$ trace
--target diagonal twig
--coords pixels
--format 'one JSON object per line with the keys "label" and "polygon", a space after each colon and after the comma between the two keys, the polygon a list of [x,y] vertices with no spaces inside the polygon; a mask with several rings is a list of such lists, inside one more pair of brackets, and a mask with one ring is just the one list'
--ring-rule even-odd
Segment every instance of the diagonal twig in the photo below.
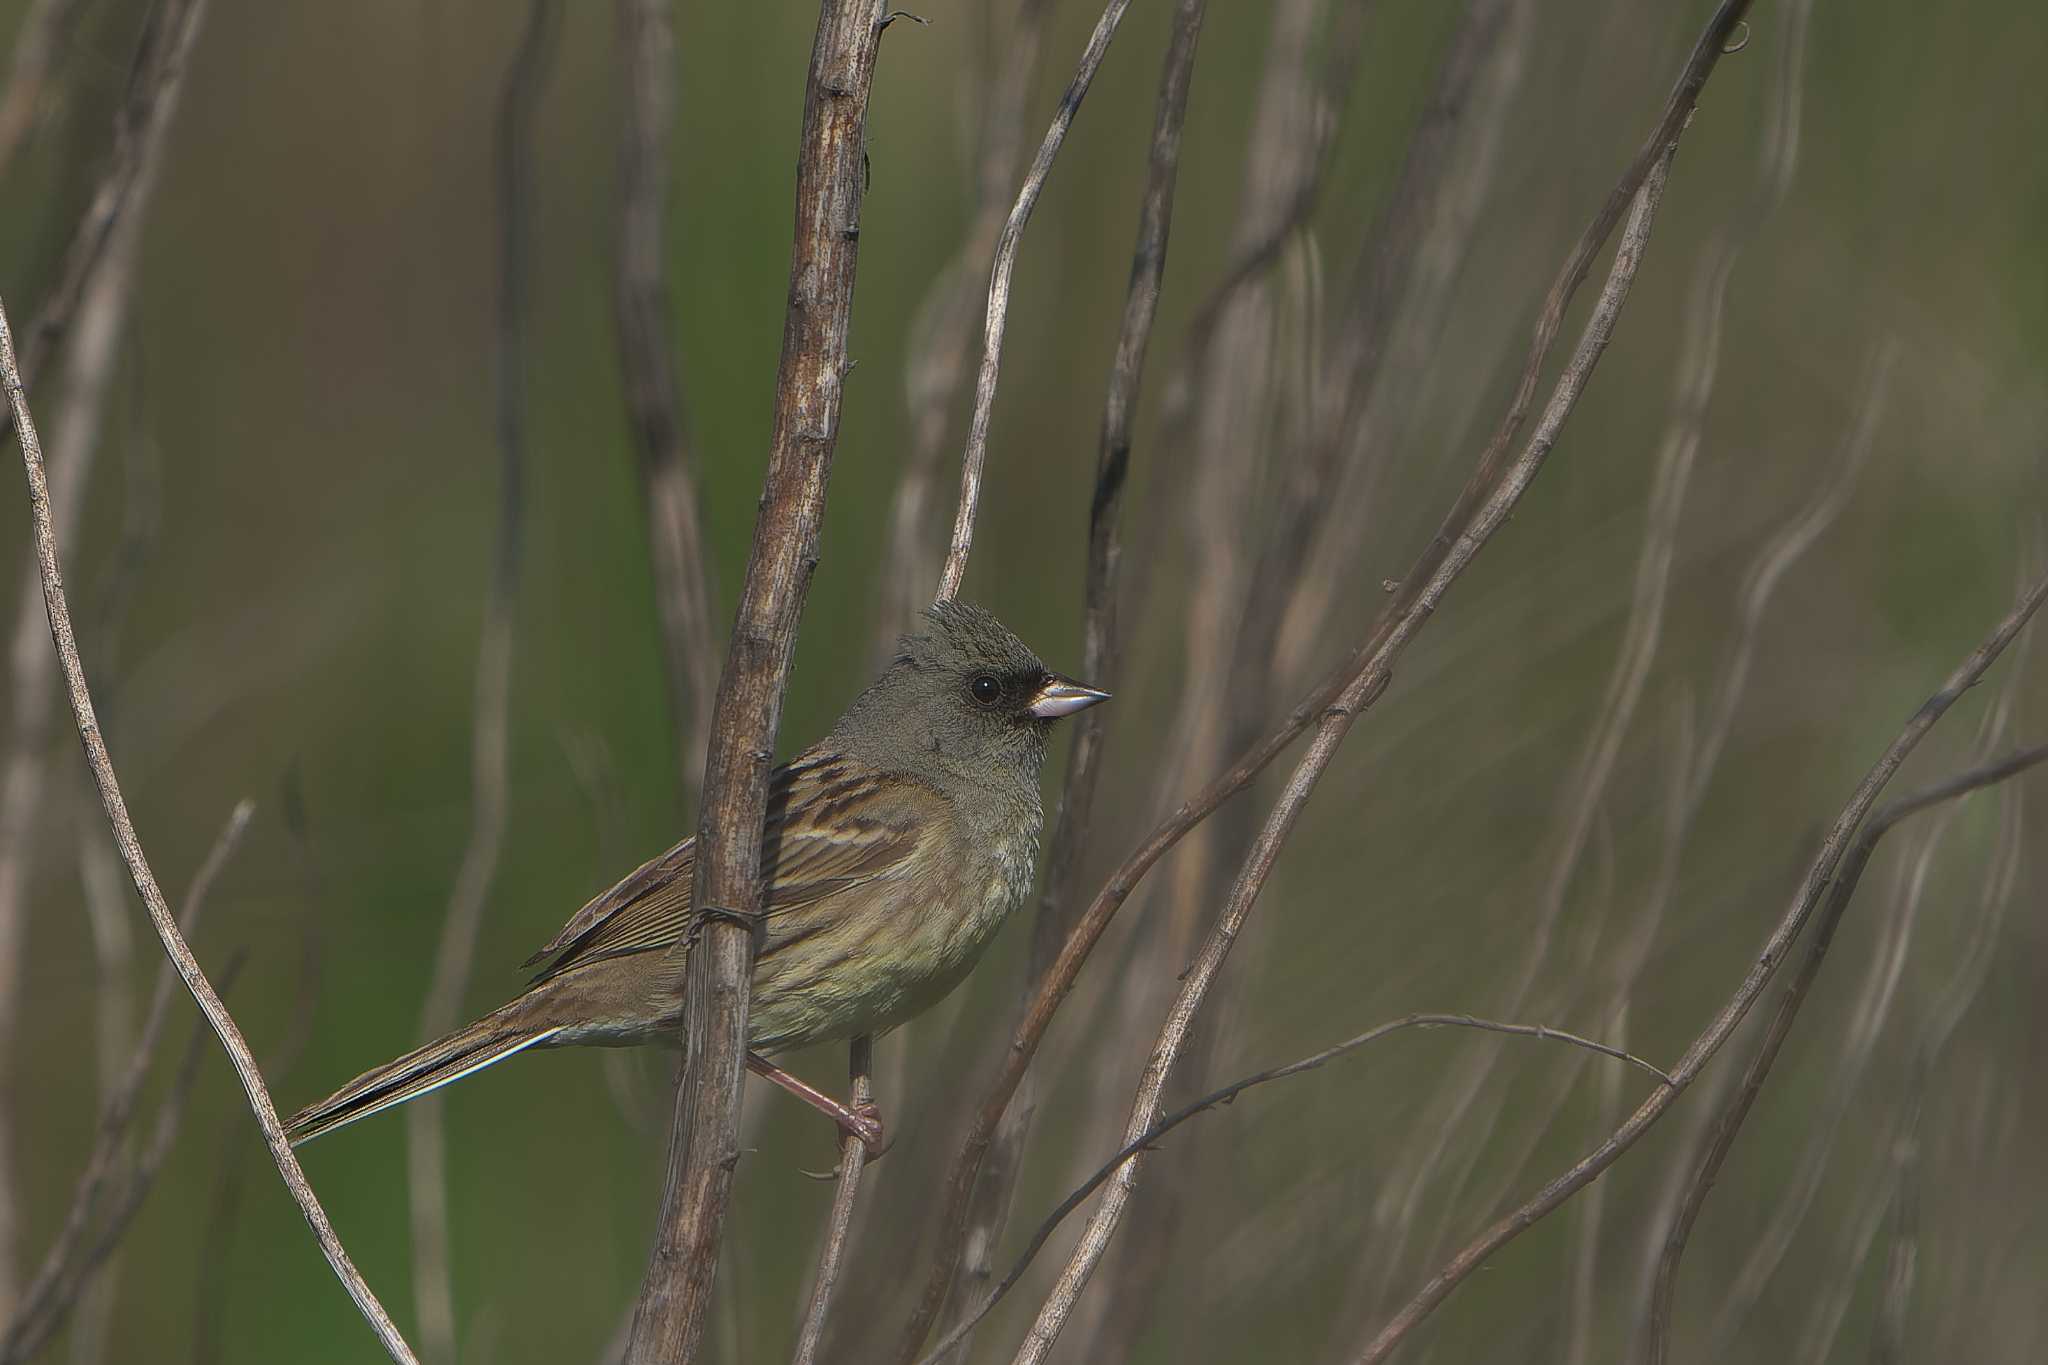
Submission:
{"label": "diagonal twig", "polygon": [[1073,1191],[1044,1219],[1009,1272],[963,1322],[939,1342],[920,1365],[934,1365],[1013,1288],[1059,1225],[1118,1170],[1127,1158],[1153,1148],[1162,1136],[1203,1112],[1230,1103],[1247,1090],[1310,1071],[1400,1031],[1419,1028],[1457,1027],[1565,1043],[1624,1062],[1644,1071],[1668,1086],[1673,1079],[1659,1067],[1625,1050],[1549,1026],[1500,1022],[1457,1013],[1422,1012],[1409,1014],[1289,1064],[1261,1071],[1219,1088],[1162,1117],[1124,1145]]}
{"label": "diagonal twig", "polygon": [[988,1085],[946,1178],[938,1245],[918,1313],[907,1326],[900,1356],[913,1359],[931,1322],[922,1305],[941,1302],[957,1266],[960,1230],[964,1228],[982,1161],[1011,1098],[1052,1021],[1112,918],[1147,872],[1192,829],[1243,788],[1342,695],[1390,661],[1433,604],[1443,585],[1437,578],[1455,550],[1461,569],[1498,521],[1474,535],[1476,513],[1503,488],[1506,471],[1494,454],[1520,428],[1569,301],[1620,216],[1608,211],[1617,193],[1623,206],[1645,182],[1688,117],[1748,0],[1724,0],[1693,52],[1653,132],[1571,252],[1554,283],[1525,362],[1524,381],[1480,463],[1440,528],[1367,638],[1256,745],[1167,816],[1116,869],[1077,922],[1052,970],[1038,984],[999,1069]]}
{"label": "diagonal twig", "polygon": [[2005,780],[2048,759],[2048,744],[2019,750],[1887,804],[1872,814],[1840,865],[1804,957],[1785,990],[1758,1049],[1740,1083],[1721,1108],[1713,1133],[1689,1180],[1660,1259],[1653,1292],[1647,1361],[1659,1365],[1668,1357],[1672,1301],[1678,1270],[1688,1238],[1722,1165],[1759,1094],[1823,964],[1843,916],[1878,843],[1899,822],[1930,807]]}
{"label": "diagonal twig", "polygon": [[17,363],[12,333],[0,304],[0,369],[21,444],[30,497],[35,543],[47,614],[77,729],[117,846],[168,955],[230,1057],[279,1172],[311,1227],[328,1262],[388,1354],[405,1365],[418,1363],[387,1313],[354,1266],[308,1182],[284,1134],[277,1112],[247,1043],[181,935],[140,844],[103,739],[79,656],[59,562],[47,475]]}
{"label": "diagonal twig", "polygon": [[1377,1334],[1360,1359],[1362,1365],[1377,1365],[1486,1258],[1568,1200],[1620,1158],[1658,1119],[1720,1049],[1764,991],[1841,866],[1853,835],[1890,779],[1931,727],[1988,669],[2048,595],[2048,577],[2030,589],[1985,640],[1916,712],[1860,783],[1832,825],[1793,900],[1734,994],[1670,1070],[1677,1086],[1652,1095],[1602,1143],[1518,1207],[1467,1242]]}
{"label": "diagonal twig", "polygon": [[977,374],[974,403],[963,459],[961,493],[947,554],[935,596],[942,600],[957,596],[966,571],[977,512],[1010,299],[1011,278],[1023,234],[1058,154],[1131,0],[1111,0],[1100,17],[1016,197],[995,249],[984,323],[982,356]]}
{"label": "diagonal twig", "polygon": [[[1503,523],[1543,464],[1604,351],[1641,261],[1676,146],[1672,141],[1650,167],[1624,230],[1606,285],[1528,443],[1452,543],[1448,553],[1392,625],[1362,668],[1321,716],[1310,743],[1249,850],[1219,916],[1177,993],[1141,1078],[1126,1132],[1134,1138],[1157,1117],[1167,1080],[1207,996],[1308,799],[1355,720],[1386,687],[1395,659],[1431,616],[1449,587]],[[1049,1293],[1016,1358],[1017,1365],[1040,1365],[1106,1250],[1134,1190],[1141,1156],[1127,1158],[1106,1190],[1058,1282]]]}

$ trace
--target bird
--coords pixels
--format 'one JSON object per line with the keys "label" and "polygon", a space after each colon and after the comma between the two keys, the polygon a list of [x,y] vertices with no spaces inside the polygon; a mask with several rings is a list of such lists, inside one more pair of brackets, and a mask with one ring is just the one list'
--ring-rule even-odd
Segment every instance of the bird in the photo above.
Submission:
{"label": "bird", "polygon": [[[763,891],[749,1025],[749,1069],[788,1090],[879,1154],[884,1128],[872,1105],[844,1105],[775,1065],[769,1058],[787,1049],[889,1031],[938,1002],[963,979],[1032,887],[1043,816],[1040,779],[1053,722],[1109,699],[1109,693],[1054,672],[988,610],[956,599],[941,599],[824,737],[770,775],[762,849]],[[680,1045],[687,958],[697,922],[691,911],[696,840],[684,839],[588,901],[525,965],[541,967],[522,993],[472,1023],[361,1075],[288,1121],[285,1132],[295,1146],[474,1074],[532,1047]]]}

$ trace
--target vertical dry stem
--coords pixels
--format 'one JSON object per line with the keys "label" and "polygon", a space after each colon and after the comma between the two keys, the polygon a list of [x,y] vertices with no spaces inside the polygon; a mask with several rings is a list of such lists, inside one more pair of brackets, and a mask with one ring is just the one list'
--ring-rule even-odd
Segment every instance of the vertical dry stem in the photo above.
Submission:
{"label": "vertical dry stem", "polygon": [[813,570],[842,396],[865,172],[865,117],[883,23],[882,6],[869,0],[822,0],[805,99],[797,168],[796,213],[789,296],[764,492],[710,733],[692,902],[701,920],[687,959],[684,1072],[678,1087],[661,1211],[626,1356],[631,1365],[674,1365],[694,1359],[706,1324],[737,1152],[736,1137],[761,879],[760,845],[768,778],[798,622]]}

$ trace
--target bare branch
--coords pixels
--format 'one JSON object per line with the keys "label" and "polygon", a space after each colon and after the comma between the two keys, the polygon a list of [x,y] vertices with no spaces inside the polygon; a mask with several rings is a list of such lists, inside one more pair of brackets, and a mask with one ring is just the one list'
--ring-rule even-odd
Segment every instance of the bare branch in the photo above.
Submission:
{"label": "bare branch", "polygon": [[[1366,663],[1324,713],[1305,753],[1252,845],[1216,923],[1183,981],[1144,1071],[1127,1130],[1132,1138],[1149,1126],[1158,1112],[1166,1080],[1182,1049],[1196,1017],[1300,813],[1350,727],[1390,681],[1393,662],[1430,617],[1446,591],[1505,520],[1542,465],[1605,348],[1639,266],[1675,149],[1674,142],[1650,168],[1623,234],[1606,286],[1527,446],[1452,544],[1451,549]],[[1016,1357],[1018,1365],[1036,1365],[1044,1358],[1105,1251],[1133,1191],[1140,1158],[1134,1155],[1119,1169]]]}
{"label": "bare branch", "polygon": [[1668,1356],[1670,1312],[1680,1260],[1693,1226],[1723,1162],[1763,1086],[1829,951],[1836,931],[1877,844],[1892,827],[1910,815],[2006,779],[2048,759],[2048,744],[2025,749],[1971,769],[1885,806],[1872,815],[1840,866],[1804,958],[1787,987],[1740,1085],[1722,1107],[1713,1135],[1693,1171],[1660,1260],[1651,1309],[1648,1361],[1660,1365]]}
{"label": "bare branch", "polygon": [[675,38],[670,6],[661,0],[617,0],[618,55],[623,79],[619,152],[620,197],[614,299],[624,397],[637,441],[639,474],[646,506],[652,575],[678,749],[678,771],[685,803],[693,800],[701,783],[703,756],[717,681],[711,568],[704,537],[679,373],[680,357],[669,323],[666,219],[670,144],[675,102]]}
{"label": "bare branch", "polygon": [[1218,1089],[1158,1119],[1146,1131],[1131,1139],[1045,1218],[1012,1268],[964,1322],[942,1339],[920,1365],[935,1365],[1015,1286],[1058,1226],[1133,1155],[1152,1149],[1165,1134],[1201,1113],[1230,1102],[1249,1089],[1316,1069],[1344,1055],[1398,1032],[1415,1028],[1458,1027],[1566,1043],[1638,1067],[1668,1086],[1673,1079],[1659,1067],[1622,1049],[1544,1025],[1515,1024],[1450,1013],[1414,1013],[1380,1025],[1364,1033],[1292,1063],[1253,1074]]}
{"label": "bare branch", "polygon": [[942,600],[956,597],[966,572],[980,493],[1010,297],[1010,282],[1021,239],[1049,173],[1129,4],[1129,0],[1110,0],[1092,33],[1079,64],[1026,175],[996,247],[984,324],[982,356],[977,376],[974,406],[963,459],[961,494],[949,547],[935,597]]}
{"label": "bare branch", "polygon": [[673,1365],[693,1359],[706,1324],[733,1172],[754,950],[752,929],[761,902],[761,842],[769,770],[799,619],[813,570],[840,410],[865,175],[864,124],[883,22],[883,7],[871,0],[823,0],[806,91],[797,169],[796,214],[789,296],[765,486],[709,740],[692,903],[702,917],[695,948],[688,954],[683,1075],[678,1087],[661,1213],[627,1352],[630,1365]]}
{"label": "bare branch", "polygon": [[[533,120],[557,48],[558,0],[533,0],[504,80],[493,137],[497,192],[498,260],[494,366],[496,435],[499,455],[499,514],[490,580],[478,649],[472,722],[470,827],[449,902],[418,1027],[423,1042],[445,1035],[459,1023],[483,912],[498,869],[507,820],[509,698],[522,547],[526,448],[525,399],[529,349],[527,300],[533,223]],[[430,1360],[451,1363],[456,1357],[455,1315],[450,1274],[444,1110],[441,1097],[429,1095],[406,1110],[414,1289],[423,1349]]]}
{"label": "bare branch", "polygon": [[[1113,687],[1117,671],[1117,598],[1122,552],[1120,516],[1129,470],[1138,400],[1167,258],[1183,129],[1206,0],[1183,0],[1176,6],[1162,71],[1123,319],[1107,385],[1095,481],[1089,507],[1081,674],[1098,686]],[[1092,818],[1106,733],[1102,716],[1084,712],[1078,718],[1048,852],[1045,886],[1033,932],[1029,975],[1036,980],[1050,968],[1072,924],[1083,851]],[[1021,1152],[1035,1107],[1028,1099],[1011,1107],[997,1135],[990,1179],[984,1182],[965,1241],[978,1252],[947,1297],[952,1321],[988,1276],[1012,1198]]]}
{"label": "bare branch", "polygon": [[[2048,577],[2026,592],[2021,601],[1913,716],[1861,782],[1833,824],[1789,909],[1771,934],[1737,991],[1671,1070],[1677,1088],[1661,1090],[1643,1103],[1608,1139],[1516,1209],[1471,1240],[1384,1326],[1361,1358],[1362,1365],[1384,1360],[1408,1333],[1488,1257],[1567,1200],[1617,1160],[1654,1123],[1727,1040],[1763,992],[1841,865],[1853,834],[1884,787],[1924,735],[1968,688],[1980,679],[2048,595]],[[1887,810],[1892,821],[1963,790],[1974,772],[1900,802]]]}
{"label": "bare branch", "polygon": [[[1490,453],[1521,423],[1527,404],[1518,396],[1464,492],[1365,641],[1255,746],[1162,821],[1111,876],[1076,925],[1052,971],[1042,979],[972,1122],[947,1177],[935,1259],[920,1307],[906,1330],[902,1358],[914,1358],[931,1321],[923,1305],[941,1303],[957,1264],[958,1250],[980,1168],[998,1124],[1050,1023],[1109,922],[1148,870],[1180,839],[1248,783],[1315,720],[1350,692],[1383,687],[1385,675],[1374,671],[1389,664],[1519,495],[1521,487]],[[1658,155],[1633,161],[1617,185],[1625,204],[1645,184],[1685,122],[1747,0],[1725,0],[1694,51],[1648,146]],[[1589,263],[1617,221],[1603,205],[1565,263],[1545,312],[1561,316]],[[1558,327],[1539,326],[1524,370],[1530,387],[1543,367]],[[1529,452],[1539,465],[1549,445],[1532,442]]]}
{"label": "bare branch", "polygon": [[966,373],[975,303],[982,300],[1022,152],[1025,107],[1038,67],[1051,0],[1019,0],[1012,6],[988,4],[976,7],[990,28],[984,45],[992,57],[973,83],[984,97],[976,157],[974,213],[958,249],[938,272],[912,320],[904,372],[909,444],[902,475],[892,499],[883,574],[886,608],[878,614],[878,650],[889,648],[906,618],[924,605],[929,584],[942,561],[937,546],[927,547],[926,524],[952,405]]}
{"label": "bare branch", "polygon": [[290,1147],[250,1049],[182,937],[140,845],[101,733],[79,657],[60,567],[49,488],[40,445],[27,402],[4,306],[0,306],[0,380],[4,382],[22,449],[33,517],[35,543],[46,608],[74,717],[113,835],[165,949],[229,1055],[278,1169],[314,1233],[331,1267],[390,1356],[406,1365],[417,1365],[416,1358],[342,1246]]}
{"label": "bare branch", "polygon": [[[859,1136],[849,1133],[843,1138],[839,1176],[814,1283],[793,1360],[794,1365],[814,1365],[833,1294],[845,1256],[855,1204],[866,1160],[866,1149]],[[873,1102],[873,1039],[863,1036],[851,1041],[849,1054],[850,1104],[857,1112]]]}
{"label": "bare branch", "polygon": [[[124,103],[114,123],[114,154],[67,249],[58,285],[39,310],[23,355],[29,378],[39,374],[41,360],[77,317],[82,331],[70,353],[54,450],[53,534],[68,539],[78,522],[98,444],[98,433],[130,297],[144,212],[160,171],[166,132],[176,107],[185,64],[205,15],[204,0],[153,8],[142,35]],[[10,653],[11,708],[0,794],[0,1066],[14,1055],[26,894],[37,847],[35,836],[48,767],[55,662],[43,643],[46,627],[33,557],[24,569]],[[18,1274],[11,1125],[0,1120],[0,1321],[13,1318]],[[15,418],[0,413],[0,438]]]}

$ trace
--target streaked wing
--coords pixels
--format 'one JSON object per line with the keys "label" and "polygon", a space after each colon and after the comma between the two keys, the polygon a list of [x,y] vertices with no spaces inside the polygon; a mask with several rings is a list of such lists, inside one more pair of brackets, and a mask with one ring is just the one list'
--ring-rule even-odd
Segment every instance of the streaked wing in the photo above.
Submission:
{"label": "streaked wing", "polygon": [[[891,776],[878,791],[875,778],[840,756],[808,751],[772,775],[763,852],[766,876],[767,952],[807,933],[785,916],[872,881],[905,864],[917,848],[920,832],[943,806],[942,797],[906,779]],[[694,869],[694,841],[686,841],[649,862],[586,905],[529,964],[553,956],[539,980],[596,960],[673,946],[683,935],[689,921]]]}

